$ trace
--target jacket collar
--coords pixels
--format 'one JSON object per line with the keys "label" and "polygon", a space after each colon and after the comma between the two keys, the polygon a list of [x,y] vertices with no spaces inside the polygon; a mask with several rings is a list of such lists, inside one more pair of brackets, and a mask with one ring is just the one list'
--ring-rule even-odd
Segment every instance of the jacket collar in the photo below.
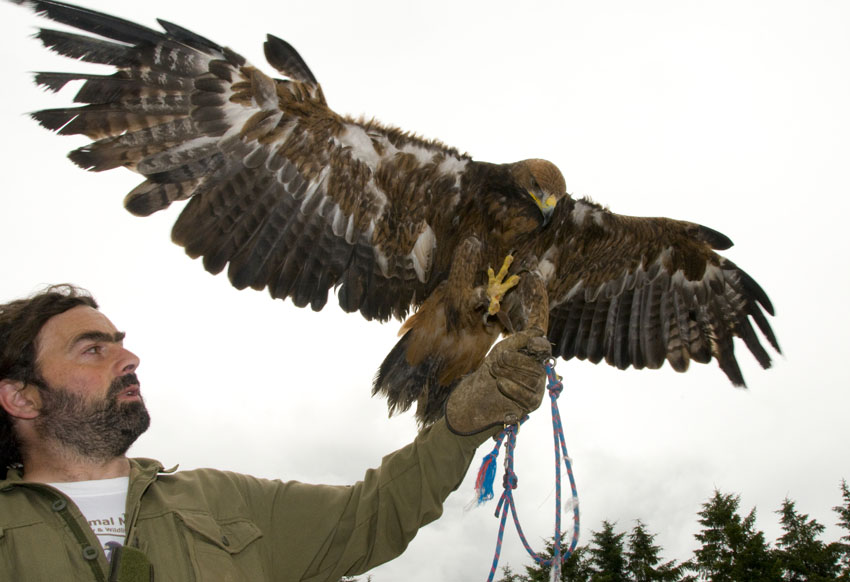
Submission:
{"label": "jacket collar", "polygon": [[[142,492],[153,480],[155,480],[158,473],[172,473],[178,469],[176,465],[169,469],[165,469],[159,461],[147,458],[130,458],[130,493],[131,495],[136,487],[140,487],[139,492],[139,498]],[[0,481],[0,488],[24,482],[20,469],[8,469],[6,479]]]}

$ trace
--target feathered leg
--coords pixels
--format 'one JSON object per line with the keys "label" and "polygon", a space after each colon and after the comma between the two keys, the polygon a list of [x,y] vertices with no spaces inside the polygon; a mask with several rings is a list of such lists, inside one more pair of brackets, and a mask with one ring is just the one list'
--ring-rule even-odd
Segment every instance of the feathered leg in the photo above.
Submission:
{"label": "feathered leg", "polygon": [[479,366],[492,344],[504,328],[496,321],[486,321],[486,314],[489,300],[485,285],[479,285],[485,262],[483,245],[479,239],[470,236],[455,252],[449,276],[405,323],[400,330],[402,337],[381,365],[373,385],[373,394],[381,393],[387,397],[390,413],[405,411],[416,401],[417,419],[423,424],[430,424],[442,416],[443,405],[452,388],[459,379]]}

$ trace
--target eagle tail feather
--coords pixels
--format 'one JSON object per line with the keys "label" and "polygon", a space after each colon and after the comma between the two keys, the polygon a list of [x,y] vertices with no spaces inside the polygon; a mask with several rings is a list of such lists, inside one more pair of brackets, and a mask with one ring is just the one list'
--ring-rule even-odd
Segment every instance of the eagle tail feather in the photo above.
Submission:
{"label": "eagle tail feather", "polygon": [[416,419],[423,426],[433,423],[443,415],[444,404],[455,383],[448,386],[441,385],[437,379],[444,363],[441,357],[436,355],[429,356],[414,366],[407,361],[408,346],[414,334],[412,329],[403,335],[383,361],[374,379],[372,395],[384,395],[387,399],[390,416],[404,412],[417,402]]}

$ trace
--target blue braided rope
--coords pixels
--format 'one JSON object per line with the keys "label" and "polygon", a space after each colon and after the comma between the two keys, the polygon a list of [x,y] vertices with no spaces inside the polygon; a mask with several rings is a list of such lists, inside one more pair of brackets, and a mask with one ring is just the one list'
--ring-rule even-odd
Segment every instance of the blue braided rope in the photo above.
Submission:
{"label": "blue braided rope", "polygon": [[[550,562],[554,570],[553,580],[560,580],[560,567],[572,554],[576,549],[579,537],[580,520],[577,489],[570,459],[566,447],[562,423],[557,401],[563,389],[561,377],[556,374],[554,368],[554,362],[548,362],[546,368],[551,405],[556,468],[556,525],[553,550],[553,557]],[[570,545],[562,559],[560,558],[561,518],[562,509],[561,500],[561,456],[563,456],[571,488],[573,511],[573,533]]]}
{"label": "blue braided rope", "polygon": [[[503,478],[503,490],[494,515],[501,518],[494,557],[487,582],[492,582],[497,570],[508,512],[512,515],[515,527],[522,543],[526,550],[536,563],[553,567],[552,580],[560,580],[561,565],[570,557],[577,547],[579,536],[580,522],[577,489],[570,459],[567,452],[557,400],[563,389],[561,378],[554,372],[554,360],[545,365],[548,381],[548,391],[550,395],[555,452],[556,494],[556,510],[553,555],[551,559],[543,558],[533,551],[521,528],[512,492],[518,486],[518,480],[514,470],[514,452],[519,425],[509,425],[498,435],[496,446],[485,458],[483,467],[489,463],[494,463],[503,440],[505,444],[505,470]],[[561,457],[563,457],[571,488],[574,526],[570,546],[561,557]],[[483,496],[479,487],[479,502],[492,498],[492,484],[488,498]],[[528,418],[524,416],[520,424]]]}

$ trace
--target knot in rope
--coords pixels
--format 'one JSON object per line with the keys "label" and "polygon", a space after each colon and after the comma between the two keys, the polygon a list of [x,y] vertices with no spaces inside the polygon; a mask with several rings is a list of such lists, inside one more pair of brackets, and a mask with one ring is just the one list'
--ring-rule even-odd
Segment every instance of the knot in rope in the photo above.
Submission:
{"label": "knot in rope", "polygon": [[[512,514],[516,530],[525,549],[538,564],[552,567],[552,580],[559,580],[562,565],[574,551],[578,542],[580,524],[577,492],[570,459],[567,452],[557,400],[563,389],[561,378],[554,372],[554,360],[550,359],[545,366],[548,382],[547,388],[551,399],[552,421],[555,447],[556,499],[555,532],[552,559],[543,558],[532,550],[523,533],[517,514],[512,492],[518,487],[518,479],[513,469],[514,461],[513,455],[519,425],[508,425],[497,437],[496,446],[483,460],[476,483],[477,499],[479,504],[493,498],[493,482],[495,475],[495,464],[501,444],[505,442],[505,471],[503,477],[503,491],[496,508],[495,517],[501,517],[496,548],[488,580],[492,582],[497,569],[508,511]],[[574,528],[570,547],[561,555],[561,456],[565,463],[571,487]],[[520,425],[529,417],[525,416],[520,422]]]}
{"label": "knot in rope", "polygon": [[556,374],[554,368],[554,360],[551,359],[547,361],[545,366],[548,382],[547,389],[551,398],[557,399],[560,395],[563,389],[563,385],[561,377]]}

